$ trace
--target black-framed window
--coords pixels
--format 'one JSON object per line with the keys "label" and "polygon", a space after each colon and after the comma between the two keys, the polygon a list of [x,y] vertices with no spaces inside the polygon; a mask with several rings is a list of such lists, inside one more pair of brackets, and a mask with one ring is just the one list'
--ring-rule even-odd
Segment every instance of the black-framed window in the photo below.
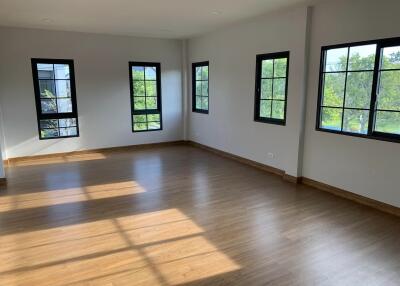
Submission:
{"label": "black-framed window", "polygon": [[256,77],[255,98],[255,102],[254,121],[285,125],[286,121],[287,97],[288,78],[289,68],[289,51],[284,52],[256,55]]}
{"label": "black-framed window", "polygon": [[376,139],[399,141],[400,137],[400,38],[393,38],[322,47],[321,56],[317,122],[317,130]]}
{"label": "black-framed window", "polygon": [[132,129],[133,132],[137,132],[162,130],[162,119],[161,96],[161,88],[160,63],[138,62],[130,62],[129,65],[130,89],[131,93]]}
{"label": "black-framed window", "polygon": [[192,111],[202,113],[208,114],[209,110],[209,61],[204,62],[192,63]]}
{"label": "black-framed window", "polygon": [[34,86],[38,125],[40,139],[48,139],[74,137],[79,136],[78,118],[73,60],[55,59],[39,59],[35,58],[31,60]]}

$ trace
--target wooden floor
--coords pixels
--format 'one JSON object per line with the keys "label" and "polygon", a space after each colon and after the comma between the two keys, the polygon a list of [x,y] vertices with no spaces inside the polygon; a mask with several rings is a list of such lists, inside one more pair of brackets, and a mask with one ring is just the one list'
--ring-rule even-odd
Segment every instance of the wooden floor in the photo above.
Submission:
{"label": "wooden floor", "polygon": [[8,186],[0,191],[0,285],[56,286],[61,285],[231,285],[363,285],[400,285],[400,219],[305,186],[298,186],[284,181],[279,177],[189,146],[170,146],[142,150],[80,155],[21,162],[7,169]]}

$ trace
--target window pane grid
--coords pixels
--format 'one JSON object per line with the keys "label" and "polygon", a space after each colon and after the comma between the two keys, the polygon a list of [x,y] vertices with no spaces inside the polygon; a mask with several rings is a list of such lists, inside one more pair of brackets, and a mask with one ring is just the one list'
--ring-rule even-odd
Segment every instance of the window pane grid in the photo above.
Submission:
{"label": "window pane grid", "polygon": [[395,47],[383,47],[380,52],[381,57],[378,71],[377,96],[374,112],[374,131],[389,134],[400,135],[400,70],[399,66],[400,46]]}
{"label": "window pane grid", "polygon": [[202,96],[203,92],[202,87],[203,89],[203,85],[201,83],[200,86],[200,93],[197,93],[198,89],[197,91],[197,83],[200,82],[196,80],[196,96]]}
{"label": "window pane grid", "polygon": [[[39,79],[40,95],[42,111],[44,113],[65,113],[72,112],[71,88],[70,81],[65,79],[59,80]],[[65,82],[64,91],[58,90],[58,84],[56,84],[60,82]],[[51,107],[51,110],[45,110],[46,107]],[[61,89],[64,86],[60,86]],[[44,92],[41,90],[44,89]]]}
{"label": "window pane grid", "polygon": [[[369,69],[357,68],[357,66],[365,67],[366,63],[357,63],[361,57],[358,53],[351,54],[351,47],[341,48],[335,53],[335,49],[331,50],[325,51],[324,72],[322,72],[323,86],[323,97],[320,108],[321,110],[320,124],[324,128],[333,130],[365,134],[368,130],[369,112],[369,108],[371,101],[371,94],[373,78],[373,70]],[[337,76],[328,78],[328,75],[344,75],[342,83],[341,78]],[[327,69],[328,57],[332,57],[329,60],[330,65],[329,69],[339,69],[331,71]],[[333,103],[336,101],[336,105],[328,104],[323,104],[326,102]],[[350,61],[352,61],[352,70],[350,70]],[[337,100],[341,101],[341,105],[337,105]],[[357,46],[352,48],[357,50]],[[343,98],[339,100],[338,96]],[[342,91],[341,87],[344,82]]]}
{"label": "window pane grid", "polygon": [[50,119],[40,120],[40,127],[41,137],[49,139],[52,138],[66,137],[75,136],[77,135],[77,119],[75,118],[64,118],[60,119]]}
{"label": "window pane grid", "polygon": [[199,104],[201,105],[195,105],[200,108],[197,109],[199,109],[206,110],[208,107],[206,103],[205,103],[208,99],[208,97],[206,96],[197,96],[196,94],[196,101],[201,103]]}
{"label": "window pane grid", "polygon": [[133,115],[133,129],[135,132],[140,131],[159,130],[161,127],[161,119],[160,113],[156,113],[154,114]]}
{"label": "window pane grid", "polygon": [[[359,135],[375,139],[400,141],[400,38],[387,39],[354,44],[323,48],[323,52],[320,75],[318,123],[317,128],[350,135]],[[344,78],[344,89],[341,89],[340,73]],[[335,74],[339,76],[328,78],[326,76]]]}
{"label": "window pane grid", "polygon": [[[65,74],[63,78],[54,78],[58,74],[55,67],[57,65],[51,64],[51,69],[45,70],[49,73],[51,73],[51,76],[46,78],[39,78],[40,94],[40,98],[42,101],[41,107],[43,113],[65,113],[72,112],[72,101],[70,100],[71,92],[71,85],[69,75],[69,65],[62,65],[68,67],[67,77]],[[62,91],[57,88],[62,88],[62,86],[59,86],[58,83],[65,83],[64,90]],[[50,107],[50,110],[45,110],[46,107]],[[44,92],[41,92],[43,88]],[[68,95],[66,96],[62,94]]]}
{"label": "window pane grid", "polygon": [[397,135],[400,135],[400,111],[386,111],[378,110],[377,109],[375,117],[376,115],[374,126],[374,131],[381,133],[385,133]]}
{"label": "window pane grid", "polygon": [[132,131],[135,132],[161,130],[161,104],[160,86],[159,71],[160,65],[156,63],[132,63],[131,61],[130,66],[131,77],[132,117]]}
{"label": "window pane grid", "polygon": [[287,79],[289,59],[289,52],[284,52],[282,53],[261,55],[257,56],[256,88],[255,116],[254,117],[256,121],[260,121],[281,124],[285,124],[286,112],[287,88]]}
{"label": "window pane grid", "polygon": [[[52,64],[37,63],[35,68],[38,72],[38,79],[42,80],[50,80],[54,79],[54,72],[51,71],[54,71],[54,65]],[[50,77],[49,75],[50,73]]]}
{"label": "window pane grid", "polygon": [[209,107],[209,66],[208,62],[202,62],[200,63],[193,63],[192,66],[192,112],[208,113]]}
{"label": "window pane grid", "polygon": [[39,133],[39,139],[45,139],[75,137],[79,135],[78,126],[73,68],[73,60],[32,59],[32,66],[34,81]]}

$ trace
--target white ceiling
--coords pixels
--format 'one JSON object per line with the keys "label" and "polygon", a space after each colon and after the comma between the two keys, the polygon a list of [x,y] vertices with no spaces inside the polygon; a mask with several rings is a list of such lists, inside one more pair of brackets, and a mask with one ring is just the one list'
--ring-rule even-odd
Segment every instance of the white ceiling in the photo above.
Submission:
{"label": "white ceiling", "polygon": [[211,31],[220,27],[255,16],[301,3],[308,0],[0,0],[0,26],[22,27],[68,31],[87,32],[122,35],[170,38],[184,38]]}

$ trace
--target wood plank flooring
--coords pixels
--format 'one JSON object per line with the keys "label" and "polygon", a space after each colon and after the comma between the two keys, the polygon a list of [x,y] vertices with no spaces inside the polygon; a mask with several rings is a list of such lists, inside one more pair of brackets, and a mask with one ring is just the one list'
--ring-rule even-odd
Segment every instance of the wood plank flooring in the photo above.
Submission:
{"label": "wood plank flooring", "polygon": [[58,286],[65,285],[247,285],[400,285],[400,219],[311,188],[286,182],[279,177],[193,147],[182,145],[130,151],[110,152],[66,156],[57,158],[22,161],[7,169],[8,185],[0,188],[0,285]]}

